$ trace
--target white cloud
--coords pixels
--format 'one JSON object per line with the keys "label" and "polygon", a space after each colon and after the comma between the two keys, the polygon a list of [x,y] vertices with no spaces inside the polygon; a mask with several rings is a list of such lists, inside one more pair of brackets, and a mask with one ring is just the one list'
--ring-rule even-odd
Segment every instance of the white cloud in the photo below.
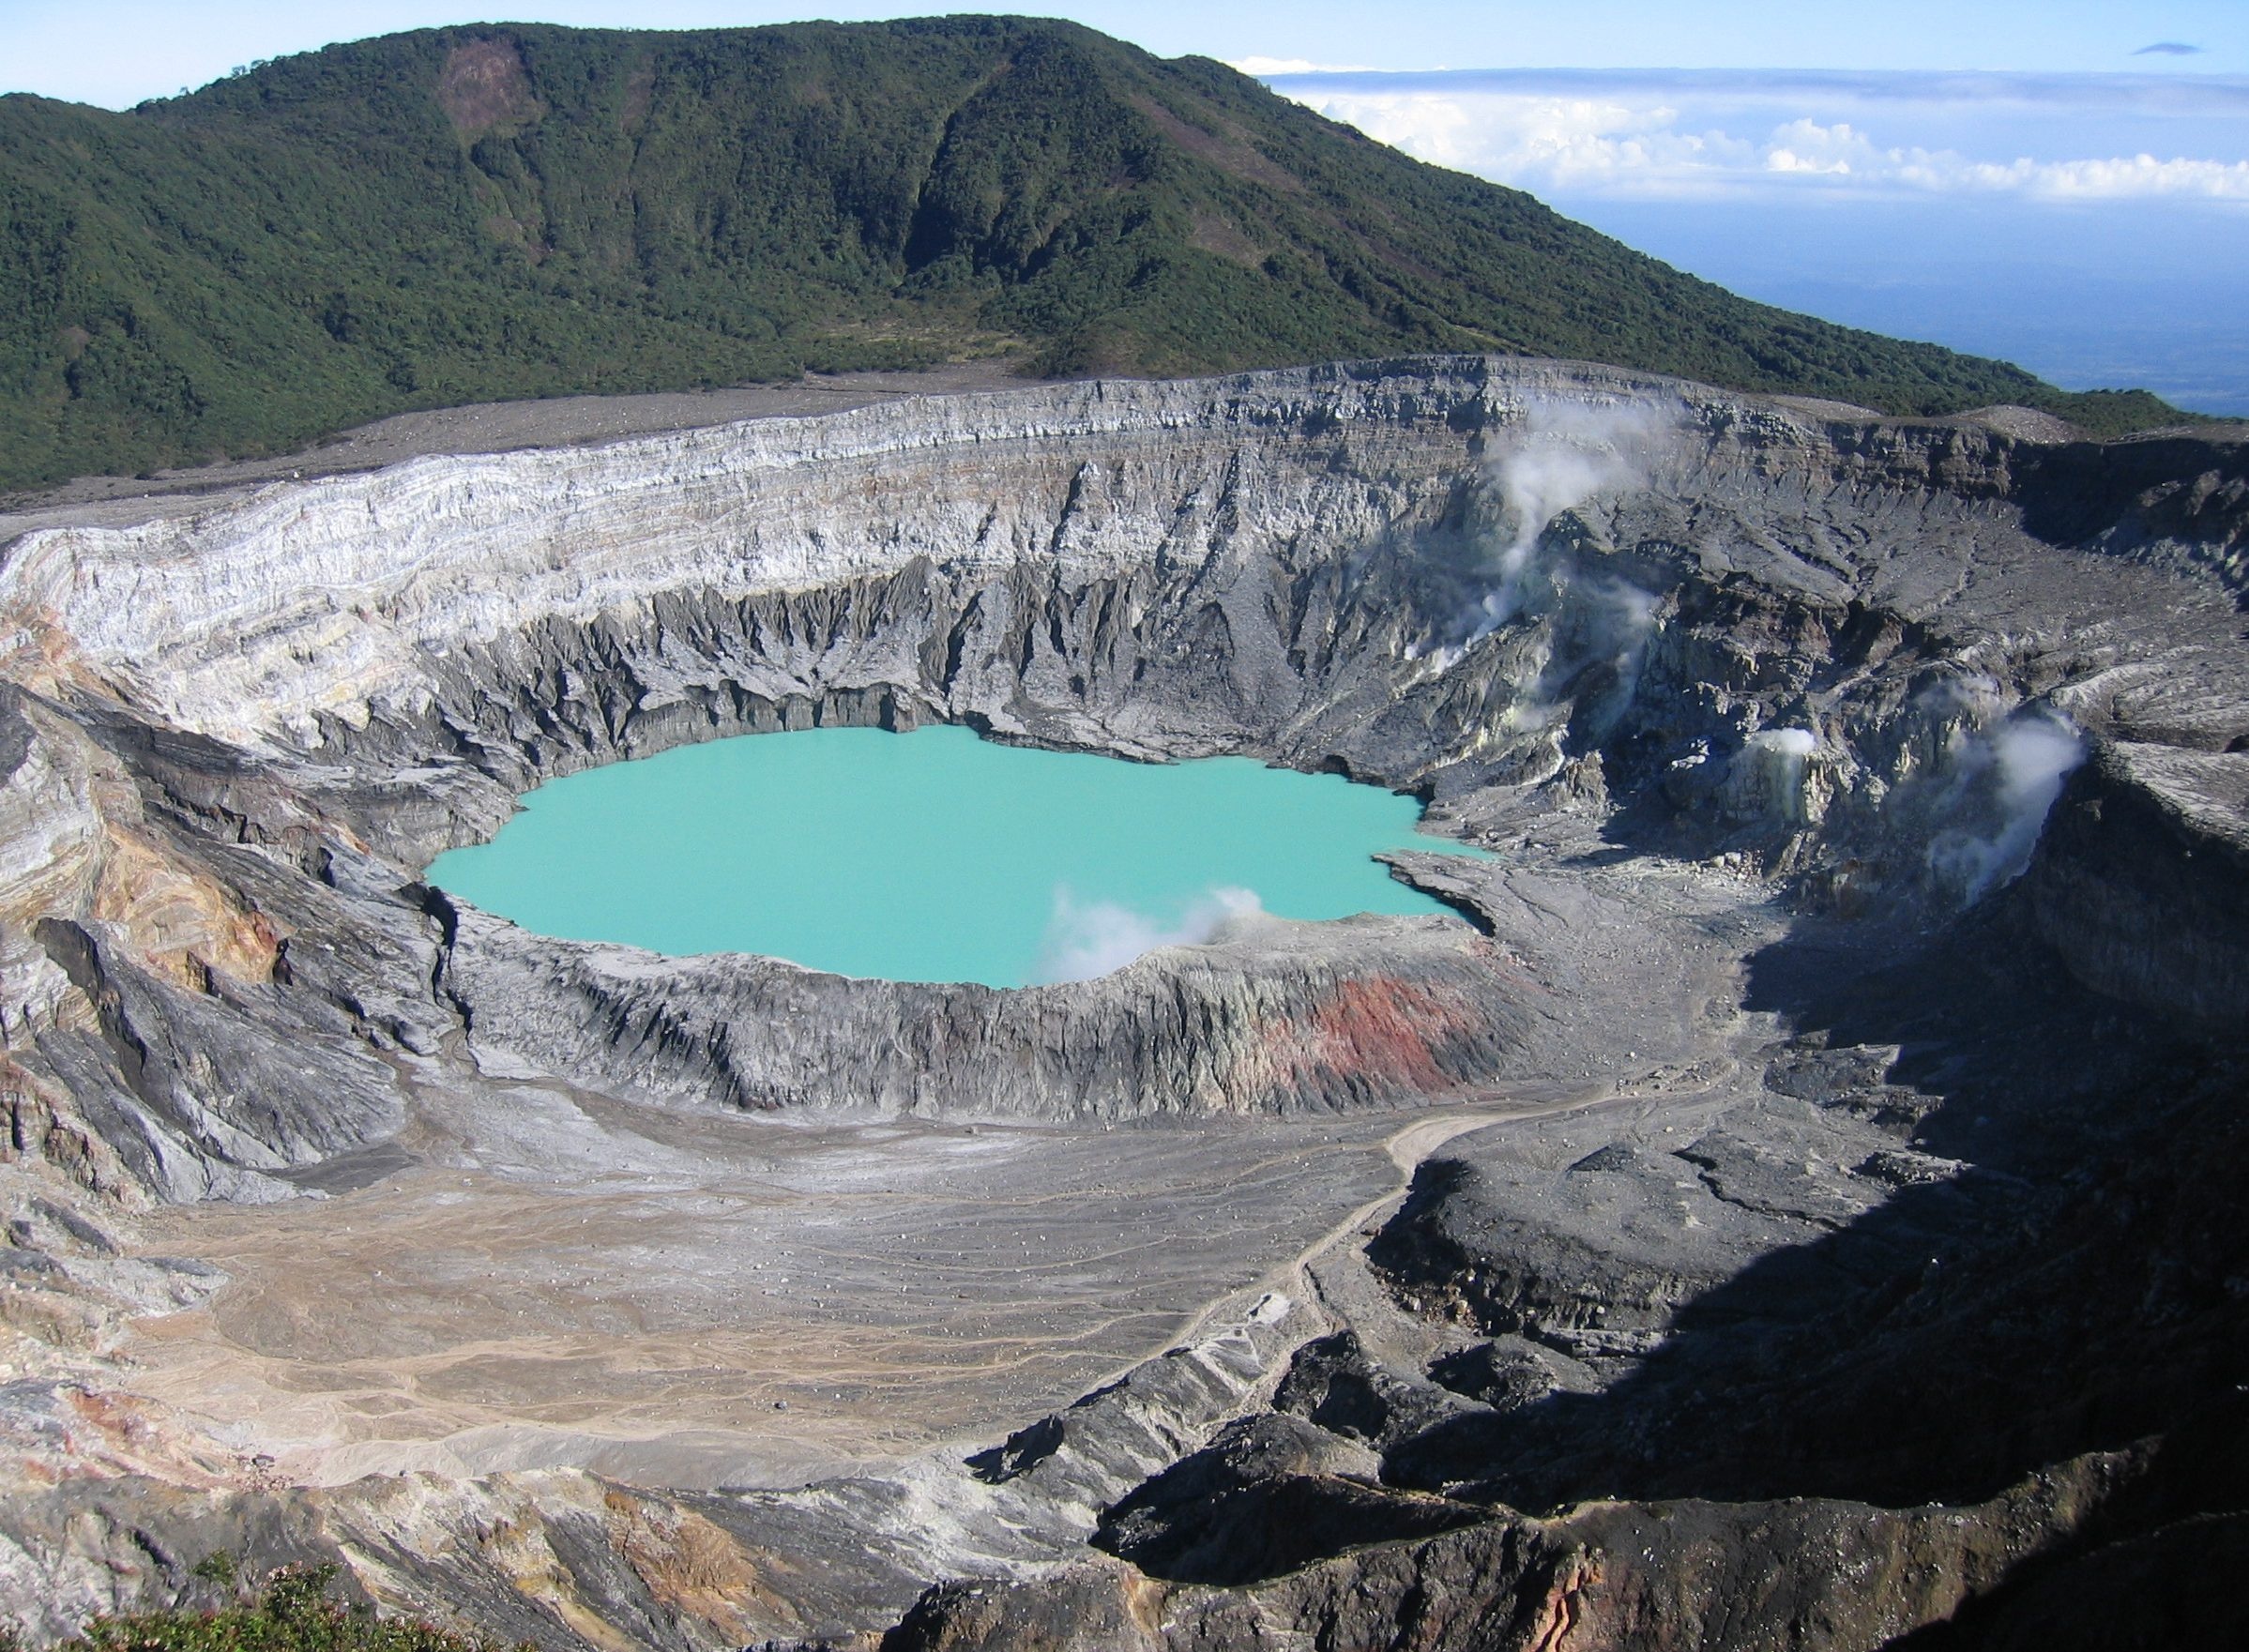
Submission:
{"label": "white cloud", "polygon": [[1245,74],[1259,78],[1311,74],[1377,72],[1361,66],[1318,64],[1302,58],[1284,58],[1254,55],[1228,62],[1229,66]]}
{"label": "white cloud", "polygon": [[1825,127],[1806,118],[1776,128],[1763,152],[1767,170],[1902,185],[1921,189],[1999,191],[2049,199],[2139,199],[2189,196],[2226,201],[2249,201],[2249,162],[2180,159],[2164,160],[2144,153],[2132,157],[2043,161],[2021,158],[2003,163],[1973,160],[1954,151],[1881,146],[1846,122]]}
{"label": "white cloud", "polygon": [[2042,163],[2020,160],[2004,167],[1978,165],[1968,169],[1978,185],[1999,189],[2019,189],[2032,195],[2057,199],[2135,199],[2193,197],[2223,201],[2249,201],[2249,161],[2226,162],[2182,159],[2162,159],[2145,153],[2132,157]]}
{"label": "white cloud", "polygon": [[1651,185],[1684,184],[1755,165],[1755,147],[1721,131],[1687,132],[1677,129],[1678,111],[1587,98],[1421,93],[1344,93],[1303,97],[1313,108],[1422,159],[1526,187],[1586,187],[1636,178]]}
{"label": "white cloud", "polygon": [[[2168,200],[2249,205],[2249,86],[2201,89],[2203,123],[2192,134],[2228,154],[2164,156],[2151,149],[2091,156],[2052,151],[2088,129],[2048,88],[1966,84],[1951,90],[1917,82],[1909,91],[1796,80],[1715,97],[1706,78],[1683,76],[1668,85],[1652,75],[1595,76],[1558,70],[1544,88],[1528,70],[1481,77],[1382,75],[1286,80],[1279,88],[1322,113],[1422,159],[1542,193],[1651,198],[1811,190],[1828,193],[2001,195],[2044,201]],[[2021,136],[2022,129],[1990,124],[1979,114],[2003,103],[2016,114],[2029,107],[2046,154],[1971,151]],[[2161,133],[2161,126],[2110,118],[2104,130],[2139,138]],[[2104,83],[2084,89],[2087,104],[2114,105],[2124,90]],[[1919,144],[1892,141],[1918,126],[1951,141]],[[1795,113],[1821,101],[1852,113]]]}

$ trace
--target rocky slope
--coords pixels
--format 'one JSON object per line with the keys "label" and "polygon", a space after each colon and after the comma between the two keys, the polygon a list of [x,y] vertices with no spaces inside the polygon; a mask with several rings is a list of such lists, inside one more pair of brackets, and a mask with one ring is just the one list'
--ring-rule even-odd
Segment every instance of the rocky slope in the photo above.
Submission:
{"label": "rocky slope", "polygon": [[[95,1607],[177,1589],[204,1552],[339,1555],[374,1597],[555,1645],[859,1639],[906,1644],[1874,1645],[1910,1632],[2011,1635],[2238,1547],[2238,1481],[2216,1467],[2243,1351],[2245,1231],[2226,1189],[2248,962],[2249,690],[2240,604],[2249,479],[2239,446],[2173,437],[2102,447],[2003,434],[2006,419],[1903,425],[1573,364],[1450,357],[1167,384],[1078,384],[285,483],[137,526],[43,528],[0,562],[0,1016],[7,1038],[10,1493],[0,1583],[43,1633]],[[1223,1155],[1314,1117],[1372,1144],[1366,1113],[1443,1104],[1388,1138],[1406,1197],[1352,1211],[1301,1254],[1240,1251],[1242,1296],[1171,1321],[1178,1348],[987,1453],[909,1451],[798,1491],[664,1490],[518,1450],[496,1477],[330,1480],[164,1365],[179,1326],[244,1323],[285,1285],[156,1249],[167,1204],[433,1197],[441,1167],[568,1181],[538,1150],[534,1095],[656,1137],[729,1115],[1198,1130]],[[555,773],[737,732],[945,720],[1008,739],[1152,759],[1236,751],[1411,789],[1499,861],[1399,856],[1460,917],[1248,925],[1088,983],[1011,992],[840,979],[754,957],[682,960],[529,936],[419,882],[431,856],[497,828],[515,792]],[[280,1345],[269,1334],[196,1381],[241,1384]],[[804,1266],[845,1296],[870,1288],[834,1249]]]}

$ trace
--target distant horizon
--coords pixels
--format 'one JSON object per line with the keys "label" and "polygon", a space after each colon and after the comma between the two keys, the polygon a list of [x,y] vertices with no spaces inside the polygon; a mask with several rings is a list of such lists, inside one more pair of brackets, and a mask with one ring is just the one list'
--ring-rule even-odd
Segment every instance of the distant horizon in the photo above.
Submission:
{"label": "distant horizon", "polygon": [[1863,69],[1512,69],[1400,73],[1267,69],[1266,84],[1421,159],[1527,190],[1562,213],[1742,296],[1850,326],[2012,361],[2067,389],[2146,387],[2191,412],[2249,417],[2249,319],[2239,303],[2240,269],[2249,263],[2249,75]]}

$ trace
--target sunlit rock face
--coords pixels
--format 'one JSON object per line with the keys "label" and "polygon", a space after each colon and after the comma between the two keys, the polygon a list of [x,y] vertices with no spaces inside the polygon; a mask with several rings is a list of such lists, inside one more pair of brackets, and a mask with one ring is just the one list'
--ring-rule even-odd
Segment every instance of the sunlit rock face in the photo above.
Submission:
{"label": "sunlit rock face", "polygon": [[[1972,1266],[1993,1234],[2063,1217],[2025,1205],[2054,1166],[2010,1159],[2012,1084],[2046,1085],[2107,1153],[2139,1154],[2118,1102],[2179,1038],[2189,1098],[2249,1010],[2241,448],[2185,435],[2105,446],[2024,442],[1973,419],[1903,424],[1574,364],[1449,358],[943,398],[279,486],[140,527],[44,529],[8,545],[0,571],[0,997],[19,1250],[57,1257],[20,1417],[24,1462],[74,1483],[4,1511],[7,1575],[77,1611],[169,1587],[164,1564],[99,1565],[70,1531],[214,1522],[267,1558],[342,1551],[386,1601],[459,1606],[497,1634],[688,1645],[907,1629],[935,1644],[1001,1644],[1033,1621],[1098,1640],[1162,1590],[1209,1634],[1269,1609],[1349,1644],[1350,1599],[1468,1590],[1426,1644],[1596,1611],[1726,1611],[1725,1584],[1618,1515],[1495,1526],[1492,1509],[1604,1497],[1943,1501],[1968,1530],[1818,1508],[1801,1519],[1939,1582],[1840,1615],[1837,1646],[1927,1622],[2075,1527],[2126,1441],[2056,1423],[1966,1478],[1842,1468],[1844,1445],[1806,1425],[1787,1473],[1649,1476],[1595,1437],[1670,1437],[1740,1373],[1666,1387],[1660,1362],[1707,1299],[1740,1288],[1772,1347],[1808,1347],[1815,1293],[1769,1289],[1774,1256],[1878,1230],[1841,1273],[1892,1281],[1958,1246],[1964,1324],[2004,1296]],[[1568,1120],[1495,1124],[1421,1175],[1371,1253],[1351,1217],[1367,1186],[1337,1176],[1328,1250],[1225,1252],[1299,1273],[1208,1322],[1235,1327],[971,1469],[955,1452],[797,1504],[600,1490],[575,1470],[630,1460],[485,1425],[474,1451],[383,1432],[391,1399],[308,1428],[276,1471],[251,1423],[171,1412],[100,1353],[142,1315],[250,1299],[33,1210],[84,1211],[97,1235],[195,1203],[289,1205],[461,1159],[568,1182],[520,1121],[551,1099],[660,1134],[696,1119],[1209,1129],[1214,1144],[1328,1120],[1363,1147],[1433,1102]],[[1151,759],[1236,752],[1411,790],[1497,861],[1396,857],[1459,916],[1238,926],[1092,980],[1018,991],[847,979],[746,955],[686,960],[535,936],[425,887],[418,873],[439,850],[489,836],[539,779],[695,740],[780,729],[936,721],[1014,741]],[[557,1476],[285,1493],[275,1480],[433,1463]],[[501,1519],[546,1557],[408,1564]],[[1742,1512],[1704,1532],[1747,1575],[1789,1546]],[[1063,1562],[1091,1568],[1005,1597],[916,1596],[943,1578],[1039,1578]],[[1542,1461],[1507,1466],[1498,1423],[1533,1390]],[[1363,1372],[1336,1354],[1284,1382],[1299,1347],[1364,1324]],[[68,1383],[151,1406],[137,1433],[61,1396]],[[861,1552],[878,1531],[889,1558],[847,1585],[803,1557]],[[1379,1164],[1408,1174],[1444,1140],[1405,1125]],[[693,1177],[694,1154],[667,1147],[635,1175]],[[2163,1432],[2180,1397],[2116,1407]],[[1983,1016],[2012,1076],[1970,1059]],[[1983,1225],[1926,1213],[1959,1186]],[[1304,1541],[1268,1553],[1242,1534],[1281,1523]],[[2118,1237],[2119,1254],[2165,1256],[2168,1233]],[[2157,1159],[2151,1189],[2200,1174]],[[768,1550],[813,1569],[776,1583]]]}

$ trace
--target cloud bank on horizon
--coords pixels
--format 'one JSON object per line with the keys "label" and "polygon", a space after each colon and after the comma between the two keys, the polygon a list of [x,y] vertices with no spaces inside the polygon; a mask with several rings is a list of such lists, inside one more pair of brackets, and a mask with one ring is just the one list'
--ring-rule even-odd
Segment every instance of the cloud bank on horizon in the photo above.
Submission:
{"label": "cloud bank on horizon", "polygon": [[[1404,73],[1314,68],[1294,60],[1247,59],[1237,65],[1298,100],[1418,158],[1547,195],[1638,199],[1794,195],[1992,196],[2053,203],[2157,201],[2249,208],[2249,79],[2228,77],[1875,71],[1525,69]],[[2182,42],[2159,42],[2145,51],[2171,53]]]}

